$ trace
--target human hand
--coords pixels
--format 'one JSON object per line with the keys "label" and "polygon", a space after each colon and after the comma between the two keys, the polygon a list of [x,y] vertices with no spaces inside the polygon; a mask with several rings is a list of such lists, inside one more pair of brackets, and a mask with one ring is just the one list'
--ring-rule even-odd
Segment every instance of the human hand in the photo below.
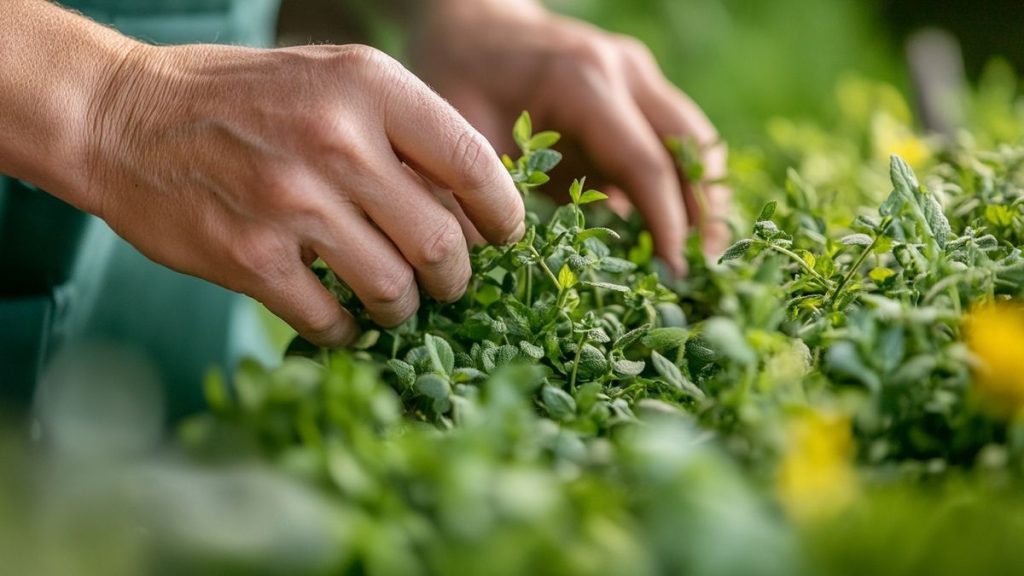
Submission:
{"label": "human hand", "polygon": [[[463,294],[471,273],[463,226],[477,230],[490,242],[511,242],[522,236],[524,212],[520,195],[487,141],[446,103],[394,60],[373,49],[357,46],[262,50],[212,46],[154,47],[137,44],[131,48],[92,106],[88,188],[79,204],[103,217],[118,233],[154,261],[255,297],[315,344],[334,346],[350,342],[358,332],[355,321],[320,284],[308,265],[319,256],[353,289],[375,321],[386,326],[399,324],[417,311],[420,287],[439,300],[455,300]],[[438,197],[438,187],[453,191],[453,197]]]}
{"label": "human hand", "polygon": [[[588,25],[548,13],[534,2],[436,0],[424,4],[420,27],[414,35],[412,54],[414,69],[468,118],[502,152],[511,151],[510,126],[521,110],[528,109],[538,126],[562,132],[565,158],[561,170],[569,176],[589,175],[588,183],[623,191],[644,217],[652,233],[658,255],[677,273],[686,270],[682,252],[689,225],[695,225],[702,235],[704,250],[711,254],[723,251],[730,238],[725,218],[730,208],[730,191],[720,182],[726,171],[726,151],[711,123],[697,106],[663,76],[649,49],[633,38],[611,34]],[[670,137],[694,140],[700,148],[705,169],[704,183],[688,183],[681,177],[663,142]]]}

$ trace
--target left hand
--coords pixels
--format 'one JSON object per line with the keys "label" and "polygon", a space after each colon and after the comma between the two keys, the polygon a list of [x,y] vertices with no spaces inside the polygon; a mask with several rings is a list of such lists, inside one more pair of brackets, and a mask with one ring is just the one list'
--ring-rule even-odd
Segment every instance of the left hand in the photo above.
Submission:
{"label": "left hand", "polygon": [[[564,139],[559,149],[566,155],[565,169],[573,170],[572,176],[591,175],[589,183],[600,182],[611,193],[622,190],[644,218],[653,236],[656,253],[677,273],[684,272],[683,246],[691,224],[702,234],[705,253],[721,253],[730,237],[725,220],[730,206],[730,190],[720,183],[726,172],[726,151],[711,123],[697,105],[665,78],[649,49],[635,38],[612,34],[589,25],[549,13],[533,0],[510,2],[499,0],[437,0],[427,3],[410,50],[414,70],[445,97],[501,152],[511,152],[514,147],[509,135],[513,121],[523,109],[529,110],[537,126],[562,132]],[[702,151],[706,183],[688,183],[681,176],[663,142],[670,137],[694,140]],[[701,186],[707,201],[701,201],[694,189]]]}

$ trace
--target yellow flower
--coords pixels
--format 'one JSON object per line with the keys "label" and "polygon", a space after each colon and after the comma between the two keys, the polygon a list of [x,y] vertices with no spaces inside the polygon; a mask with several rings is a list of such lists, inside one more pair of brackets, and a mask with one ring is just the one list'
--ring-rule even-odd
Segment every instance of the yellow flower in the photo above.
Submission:
{"label": "yellow flower", "polygon": [[1017,304],[1001,303],[989,303],[976,307],[966,318],[966,340],[970,349],[980,362],[974,373],[973,383],[975,393],[981,403],[994,417],[1007,418],[1017,415],[1024,407],[1024,308]]}
{"label": "yellow flower", "polygon": [[827,518],[839,512],[852,502],[858,491],[857,477],[852,463],[854,448],[849,418],[843,415],[817,412],[808,412],[792,420],[787,427],[788,448],[779,466],[776,481],[776,493],[786,512],[797,521],[812,521]]}
{"label": "yellow flower", "polygon": [[911,127],[901,123],[888,114],[880,113],[874,116],[872,123],[872,133],[876,156],[886,161],[893,155],[898,155],[914,169],[921,169],[931,159],[931,150],[926,142],[915,135]]}

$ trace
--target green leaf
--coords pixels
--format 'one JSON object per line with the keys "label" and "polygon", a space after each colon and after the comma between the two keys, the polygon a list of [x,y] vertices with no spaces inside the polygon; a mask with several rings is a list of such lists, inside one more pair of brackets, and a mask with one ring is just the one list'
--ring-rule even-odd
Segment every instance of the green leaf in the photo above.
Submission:
{"label": "green leaf", "polygon": [[803,261],[810,269],[814,269],[817,262],[816,257],[810,251],[806,250],[797,250],[796,253],[800,256]]}
{"label": "green leaf", "polygon": [[650,328],[650,324],[645,324],[630,331],[617,338],[613,344],[613,349],[623,350],[627,348],[638,341],[646,335]]}
{"label": "green leaf", "polygon": [[830,347],[825,354],[825,364],[832,375],[852,379],[862,384],[870,390],[880,390],[881,383],[878,377],[861,359],[854,344],[847,341],[840,341]]}
{"label": "green leaf", "polygon": [[424,343],[427,349],[433,369],[437,372],[446,375],[450,375],[454,369],[455,359],[453,351],[450,345],[443,338],[435,337],[428,333],[424,335]]}
{"label": "green leaf", "polygon": [[515,123],[513,130],[513,136],[516,143],[522,149],[524,153],[529,151],[529,145],[532,135],[532,122],[529,113],[524,110]]}
{"label": "green leaf", "polygon": [[618,375],[623,376],[636,376],[642,373],[646,365],[645,361],[637,360],[620,359],[613,362],[612,367],[613,371]]}
{"label": "green leaf", "polygon": [[750,239],[741,239],[729,247],[718,260],[719,263],[737,259],[745,255],[754,244],[754,240]]}
{"label": "green leaf", "polygon": [[583,189],[583,179],[575,179],[570,186],[569,190],[569,194],[573,204],[579,205],[580,200]]}
{"label": "green leaf", "polygon": [[357,350],[365,350],[374,346],[378,341],[381,334],[379,330],[365,330],[351,346],[352,349]]}
{"label": "green leaf", "polygon": [[446,412],[450,406],[449,397],[451,390],[448,380],[436,374],[428,373],[419,376],[415,383],[415,388],[417,392],[433,400],[433,407],[435,412],[439,414]]}
{"label": "green leaf", "polygon": [[526,163],[526,167],[529,172],[542,172],[547,173],[560,163],[563,155],[556,151],[547,149],[542,149],[531,153]]}
{"label": "green leaf", "polygon": [[754,235],[759,238],[770,240],[780,236],[781,231],[773,221],[769,220],[765,220],[756,222],[754,228]]}
{"label": "green leaf", "polygon": [[532,136],[528,142],[528,148],[532,151],[538,151],[549,148],[555,144],[560,140],[561,136],[558,132],[550,131],[543,131]]}
{"label": "green leaf", "polygon": [[519,341],[519,347],[525,356],[538,360],[544,357],[544,351],[542,347],[533,344],[525,340]]}
{"label": "green leaf", "polygon": [[689,330],[677,327],[664,327],[650,330],[642,339],[642,343],[650,349],[664,352],[685,345],[690,335]]}
{"label": "green leaf", "polygon": [[405,387],[410,387],[416,382],[416,372],[412,365],[398,359],[391,359],[386,362],[386,366],[395,374],[399,383]]}
{"label": "green leaf", "polygon": [[534,171],[529,173],[526,183],[531,186],[537,186],[542,185],[550,181],[550,177],[546,173],[539,171]]}
{"label": "green leaf", "polygon": [[890,278],[896,275],[896,272],[891,269],[884,267],[876,267],[870,271],[868,275],[871,280],[877,284],[881,284]]}
{"label": "green leaf", "polygon": [[601,235],[608,236],[614,239],[620,239],[620,235],[612,229],[600,227],[595,227],[593,228],[589,228],[580,232],[577,236],[578,240],[585,240],[588,238],[595,237]]}
{"label": "green leaf", "polygon": [[997,226],[1004,227],[1011,226],[1017,211],[1008,206],[996,204],[990,204],[985,207],[984,215],[987,221]]}
{"label": "green leaf", "polygon": [[576,285],[577,281],[577,275],[570,269],[568,265],[563,265],[557,276],[558,284],[558,288],[561,290],[566,290]]}
{"label": "green leaf", "polygon": [[656,309],[659,322],[662,327],[670,327],[685,328],[687,324],[686,314],[679,305],[673,302],[662,302],[657,305]]}
{"label": "green leaf", "polygon": [[541,391],[541,398],[544,405],[549,414],[557,420],[567,420],[575,416],[577,406],[574,398],[563,390],[546,384]]}
{"label": "green leaf", "polygon": [[504,366],[510,363],[520,355],[520,350],[518,347],[510,345],[502,345],[495,349],[494,355],[495,361],[495,366],[498,367]]}
{"label": "green leaf", "polygon": [[657,373],[661,376],[664,381],[677,390],[700,400],[706,397],[705,393],[685,378],[678,367],[668,359],[657,352],[658,351],[652,351],[652,363]]}
{"label": "green leaf", "polygon": [[584,191],[576,203],[579,205],[584,205],[598,201],[606,200],[609,196],[599,191],[591,189]]}
{"label": "green leaf", "polygon": [[631,288],[627,286],[623,285],[606,282],[598,282],[584,281],[583,285],[594,288],[613,291],[626,294],[631,293]]}
{"label": "green leaf", "polygon": [[770,220],[773,216],[776,210],[777,204],[776,200],[773,200],[766,203],[762,208],[758,216],[755,221],[757,222],[766,221]]}
{"label": "green leaf", "polygon": [[917,225],[917,229],[936,244],[939,248],[943,248],[952,232],[951,227],[935,197],[922,188],[909,165],[901,157],[893,155],[891,159],[890,176],[894,190],[880,208],[880,214],[897,217],[902,209],[907,208]]}
{"label": "green leaf", "polygon": [[465,367],[463,368],[459,368],[455,370],[452,376],[452,380],[458,383],[476,381],[481,381],[487,379],[487,374],[484,372],[471,367]]}
{"label": "green leaf", "polygon": [[744,365],[756,363],[757,357],[747,342],[743,333],[734,320],[724,317],[713,317],[705,322],[701,333],[704,340],[715,350],[738,363]]}
{"label": "green leaf", "polygon": [[920,196],[925,216],[934,238],[939,247],[943,249],[952,233],[951,227],[938,201],[931,193],[921,192]]}
{"label": "green leaf", "polygon": [[847,245],[854,245],[866,247],[871,245],[873,241],[872,237],[862,233],[856,233],[845,236],[840,239],[840,243]]}
{"label": "green leaf", "polygon": [[600,260],[599,266],[602,271],[612,274],[622,274],[634,271],[637,267],[637,265],[628,260],[611,256],[607,256]]}
{"label": "green leaf", "polygon": [[579,375],[582,378],[587,379],[599,376],[608,371],[608,362],[604,354],[601,350],[590,344],[585,344],[580,352]]}
{"label": "green leaf", "polygon": [[637,237],[637,242],[635,246],[631,247],[628,253],[628,260],[637,265],[646,265],[652,260],[653,254],[653,241],[652,237],[648,231],[644,230]]}

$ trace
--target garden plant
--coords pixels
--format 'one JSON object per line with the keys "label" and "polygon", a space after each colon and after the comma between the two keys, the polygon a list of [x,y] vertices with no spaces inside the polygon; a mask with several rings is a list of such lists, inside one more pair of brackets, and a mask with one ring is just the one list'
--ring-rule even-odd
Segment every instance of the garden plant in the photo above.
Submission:
{"label": "garden plant", "polygon": [[[205,382],[211,413],[185,423],[180,442],[198,462],[259,462],[322,497],[333,527],[321,553],[307,556],[303,570],[349,574],[580,574],[1009,573],[1024,564],[1024,554],[1014,544],[1023,503],[1016,493],[1024,461],[1024,306],[1017,302],[1024,288],[1024,148],[1019,141],[1019,107],[992,87],[975,98],[975,133],[942,140],[916,135],[903,100],[888,87],[852,78],[839,89],[843,117],[831,130],[780,119],[769,126],[772,147],[734,151],[732,184],[745,211],[734,223],[735,241],[720,257],[707,258],[695,233],[687,247],[688,275],[679,280],[662,273],[640,221],[614,215],[581,176],[568,190],[568,203],[556,207],[540,193],[559,160],[557,133],[535,130],[525,112],[513,127],[521,157],[502,159],[528,203],[526,235],[513,246],[475,248],[472,280],[464,297],[453,304],[427,300],[415,318],[397,328],[381,329],[359,312],[359,303],[329,269],[315,265],[324,283],[362,321],[363,335],[350,350],[320,350],[296,340],[279,368],[244,363],[230,383],[216,372]],[[691,142],[666,142],[699,198],[703,172]],[[251,568],[244,558],[214,550],[204,560]]]}

